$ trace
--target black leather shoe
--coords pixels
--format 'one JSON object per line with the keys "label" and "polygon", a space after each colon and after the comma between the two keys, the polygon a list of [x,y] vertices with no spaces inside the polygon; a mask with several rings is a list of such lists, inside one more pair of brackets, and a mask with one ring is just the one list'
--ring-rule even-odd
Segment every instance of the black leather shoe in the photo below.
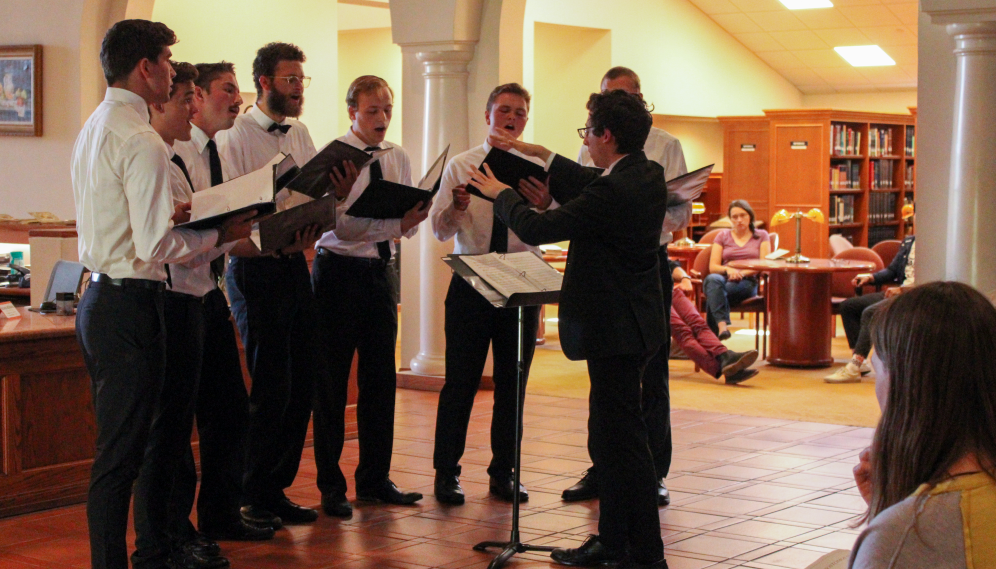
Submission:
{"label": "black leather shoe", "polygon": [[437,474],[435,478],[434,487],[435,496],[438,501],[445,504],[458,505],[463,505],[465,502],[465,495],[459,481],[459,477],[455,475],[441,475]]}
{"label": "black leather shoe", "polygon": [[[489,493],[500,499],[508,502],[512,502],[514,498],[514,489],[515,483],[512,475],[505,476],[491,476],[489,480]],[[525,487],[520,482],[518,490],[520,503],[528,502],[528,493]]]}
{"label": "black leather shoe", "polygon": [[344,518],[351,518],[353,511],[352,506],[343,494],[323,494],[321,501],[321,507],[325,514],[329,516]]}
{"label": "black leather shoe", "polygon": [[202,533],[196,533],[194,537],[183,544],[182,547],[190,550],[202,557],[215,557],[220,556],[221,552],[220,545]]}
{"label": "black leather shoe", "polygon": [[598,535],[590,535],[579,548],[573,549],[558,548],[553,550],[550,557],[558,564],[570,566],[591,567],[616,565],[623,561],[626,556],[623,549],[616,550],[610,549],[600,542]]}
{"label": "black leather shoe", "polygon": [[590,468],[584,472],[579,482],[569,488],[564,490],[562,494],[562,499],[568,502],[581,501],[593,499],[598,497],[598,482],[594,468]]}
{"label": "black leather shoe", "polygon": [[293,502],[286,498],[270,505],[270,510],[281,519],[284,524],[302,524],[315,522],[318,518],[318,514],[317,510],[301,506]]}
{"label": "black leather shoe", "polygon": [[758,354],[757,350],[750,350],[746,352],[737,352],[729,350],[717,357],[721,367],[720,374],[728,378],[747,368],[757,360]]}
{"label": "black leather shoe", "polygon": [[228,559],[220,556],[208,557],[204,557],[195,553],[190,549],[181,547],[170,552],[167,561],[167,566],[171,569],[219,569],[229,567],[230,564]]}
{"label": "black leather shoe", "polygon": [[671,498],[668,490],[663,479],[658,480],[658,487],[657,491],[658,503],[659,506],[667,506],[671,503]]}
{"label": "black leather shoe", "polygon": [[357,500],[368,502],[380,502],[397,505],[411,505],[422,499],[423,495],[417,492],[401,492],[392,481],[387,480],[378,488],[369,490],[357,491]]}
{"label": "black leather shoe", "polygon": [[260,506],[252,505],[241,507],[240,512],[241,517],[247,524],[261,528],[269,528],[277,530],[283,527],[283,523],[281,519],[271,511]]}
{"label": "black leather shoe", "polygon": [[668,569],[667,561],[663,558],[655,562],[649,563],[641,563],[636,561],[631,558],[628,558],[618,565],[618,569]]}
{"label": "black leather shoe", "polygon": [[726,377],[725,382],[727,384],[733,385],[741,383],[755,376],[759,373],[759,370],[747,368],[749,369],[744,369],[734,375]]}
{"label": "black leather shoe", "polygon": [[219,527],[202,527],[202,533],[214,540],[227,541],[260,541],[272,539],[275,534],[274,528],[269,526],[257,526],[240,519],[227,526]]}

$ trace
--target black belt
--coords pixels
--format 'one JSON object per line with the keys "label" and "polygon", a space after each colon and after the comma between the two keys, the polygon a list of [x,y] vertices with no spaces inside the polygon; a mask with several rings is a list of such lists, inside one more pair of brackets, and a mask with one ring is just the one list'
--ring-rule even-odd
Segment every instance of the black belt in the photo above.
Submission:
{"label": "black belt", "polygon": [[125,278],[119,279],[111,278],[107,275],[102,273],[93,272],[90,277],[91,283],[99,283],[122,288],[137,288],[151,290],[160,292],[165,290],[165,282],[145,279]]}
{"label": "black belt", "polygon": [[387,267],[388,261],[381,258],[353,257],[339,254],[322,247],[318,247],[317,255],[336,259],[343,262],[367,268],[377,268],[382,269]]}

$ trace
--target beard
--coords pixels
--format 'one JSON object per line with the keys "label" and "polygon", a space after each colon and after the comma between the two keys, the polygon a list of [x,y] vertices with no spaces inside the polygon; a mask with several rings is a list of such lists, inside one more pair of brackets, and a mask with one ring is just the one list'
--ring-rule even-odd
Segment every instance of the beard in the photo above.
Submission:
{"label": "beard", "polygon": [[268,92],[266,101],[267,107],[270,111],[276,114],[294,118],[299,117],[302,112],[304,99],[303,94],[297,102],[293,101],[289,96],[274,90]]}

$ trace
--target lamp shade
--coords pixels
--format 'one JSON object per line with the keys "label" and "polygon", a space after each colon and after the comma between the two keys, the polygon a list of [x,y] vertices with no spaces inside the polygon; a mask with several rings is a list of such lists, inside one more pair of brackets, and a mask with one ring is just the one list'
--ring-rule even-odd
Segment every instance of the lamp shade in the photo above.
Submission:
{"label": "lamp shade", "polygon": [[773,227],[787,222],[791,217],[785,209],[782,209],[775,213],[775,214],[772,218],[770,225]]}
{"label": "lamp shade", "polygon": [[803,216],[810,220],[819,223],[824,223],[825,219],[823,213],[817,208],[813,208]]}

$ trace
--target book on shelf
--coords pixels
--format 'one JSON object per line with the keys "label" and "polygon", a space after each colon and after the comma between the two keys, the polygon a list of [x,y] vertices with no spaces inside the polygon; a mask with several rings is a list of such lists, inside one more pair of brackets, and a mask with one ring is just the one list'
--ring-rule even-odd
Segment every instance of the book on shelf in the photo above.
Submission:
{"label": "book on shelf", "polygon": [[831,154],[838,155],[856,155],[860,153],[861,143],[861,132],[845,124],[833,124],[831,130],[831,136],[830,145],[833,150]]}
{"label": "book on shelf", "polygon": [[869,148],[868,154],[873,157],[878,156],[893,156],[892,139],[892,130],[889,128],[869,128],[869,141],[868,139]]}
{"label": "book on shelf", "polygon": [[830,190],[841,190],[860,189],[860,160],[847,160],[831,166],[830,173]]}
{"label": "book on shelf", "polygon": [[909,125],[906,129],[905,153],[908,158],[913,158],[915,155],[915,128]]}
{"label": "book on shelf", "polygon": [[888,189],[893,187],[894,162],[886,160],[873,160],[869,163],[871,168],[870,189]]}
{"label": "book on shelf", "polygon": [[906,190],[912,190],[914,187],[914,166],[911,164],[907,164],[905,167],[905,171],[904,186]]}
{"label": "book on shelf", "polygon": [[829,220],[829,224],[839,224],[852,223],[854,220],[855,195],[830,195]]}
{"label": "book on shelf", "polygon": [[869,212],[868,219],[869,223],[879,223],[895,221],[896,217],[896,195],[892,192],[878,192],[870,194]]}

